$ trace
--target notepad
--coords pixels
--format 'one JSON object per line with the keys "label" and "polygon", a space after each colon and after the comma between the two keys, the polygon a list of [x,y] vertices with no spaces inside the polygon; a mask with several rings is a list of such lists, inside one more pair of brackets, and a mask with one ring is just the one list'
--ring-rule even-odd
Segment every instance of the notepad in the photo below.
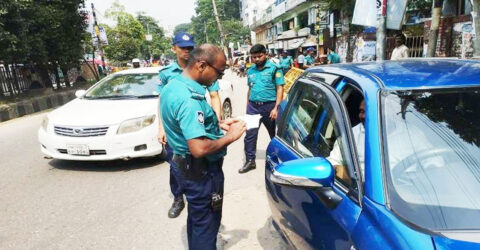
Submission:
{"label": "notepad", "polygon": [[238,118],[242,120],[246,123],[247,130],[250,129],[254,128],[258,128],[260,123],[261,115],[259,114],[255,114],[257,115],[245,115],[237,117]]}

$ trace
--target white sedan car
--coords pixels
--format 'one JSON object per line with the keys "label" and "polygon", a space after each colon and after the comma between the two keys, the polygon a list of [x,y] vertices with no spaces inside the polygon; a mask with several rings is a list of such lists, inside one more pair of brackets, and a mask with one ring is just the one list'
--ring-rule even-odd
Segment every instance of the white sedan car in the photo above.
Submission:
{"label": "white sedan car", "polygon": [[[160,155],[166,156],[162,146],[157,140],[158,126],[157,114],[158,104],[158,97],[157,88],[159,81],[158,75],[159,67],[150,67],[125,70],[111,75],[103,79],[87,90],[79,90],[76,94],[77,98],[48,114],[43,121],[38,133],[38,138],[41,145],[41,151],[46,155],[55,159],[89,161],[102,160],[129,159],[139,157],[146,157]],[[224,117],[231,115],[231,98],[233,87],[228,83],[221,80],[219,93],[221,97],[222,105],[226,110]]]}

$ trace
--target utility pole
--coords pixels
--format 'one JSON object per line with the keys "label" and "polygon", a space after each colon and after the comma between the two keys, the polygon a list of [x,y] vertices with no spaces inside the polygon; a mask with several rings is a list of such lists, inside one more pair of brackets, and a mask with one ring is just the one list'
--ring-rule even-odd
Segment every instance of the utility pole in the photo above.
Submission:
{"label": "utility pole", "polygon": [[[97,39],[97,44],[99,52],[100,52],[102,64],[103,69],[105,72],[105,65],[104,54],[100,38],[99,26],[98,25],[95,12],[94,5],[95,4],[91,3],[92,12],[94,20],[94,28],[96,33]],[[94,62],[95,60],[95,54],[93,60]]]}
{"label": "utility pole", "polygon": [[476,57],[480,58],[480,12],[479,14],[480,9],[479,4],[480,6],[480,0],[472,0],[472,22],[475,29],[474,31],[476,36],[475,35],[474,44],[474,57]]}
{"label": "utility pole", "polygon": [[381,61],[386,60],[386,20],[387,4],[387,0],[382,0],[381,13],[381,15],[377,23],[378,23],[376,34],[376,59],[377,61]]}
{"label": "utility pole", "polygon": [[225,37],[223,32],[222,25],[221,25],[217,10],[215,0],[212,0],[213,9],[215,17],[218,27],[220,35],[220,40],[221,44],[220,44],[223,50],[224,49],[225,51],[225,40],[224,42]]}

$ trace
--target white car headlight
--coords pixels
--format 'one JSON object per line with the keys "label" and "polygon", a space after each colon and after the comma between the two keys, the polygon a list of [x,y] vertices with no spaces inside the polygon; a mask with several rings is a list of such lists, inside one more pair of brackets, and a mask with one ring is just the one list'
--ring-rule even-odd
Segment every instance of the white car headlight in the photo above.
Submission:
{"label": "white car headlight", "polygon": [[46,130],[47,132],[47,128],[48,126],[49,120],[47,116],[45,116],[42,121],[42,124],[41,125],[45,132]]}
{"label": "white car headlight", "polygon": [[155,118],[155,115],[148,115],[150,116],[146,116],[138,118],[127,120],[121,123],[117,131],[117,134],[124,134],[138,131],[150,125],[154,122]]}

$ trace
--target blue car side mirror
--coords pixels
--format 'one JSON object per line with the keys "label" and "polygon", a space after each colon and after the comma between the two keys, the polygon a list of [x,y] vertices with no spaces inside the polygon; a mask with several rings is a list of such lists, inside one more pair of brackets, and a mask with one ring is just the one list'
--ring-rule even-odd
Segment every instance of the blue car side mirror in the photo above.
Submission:
{"label": "blue car side mirror", "polygon": [[278,165],[273,171],[269,179],[274,183],[282,185],[293,186],[303,188],[313,188],[332,187],[334,182],[334,169],[329,161],[324,158],[318,157],[313,158],[301,159],[284,162]]}

